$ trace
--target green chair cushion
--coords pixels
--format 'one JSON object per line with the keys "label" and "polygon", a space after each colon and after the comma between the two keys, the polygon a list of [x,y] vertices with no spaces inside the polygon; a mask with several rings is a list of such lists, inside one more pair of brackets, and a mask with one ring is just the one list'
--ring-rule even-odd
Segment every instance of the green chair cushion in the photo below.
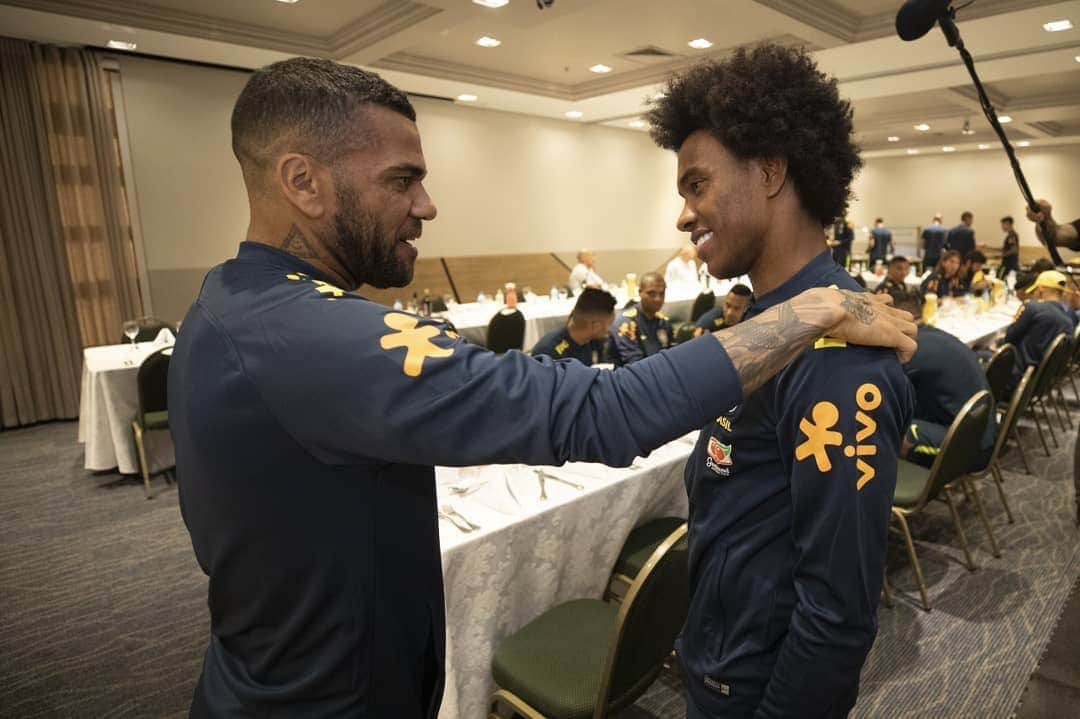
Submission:
{"label": "green chair cushion", "polygon": [[635,578],[654,551],[673,531],[687,520],[677,517],[663,517],[652,520],[632,530],[625,543],[615,564],[615,572],[622,574],[632,579]]}
{"label": "green chair cushion", "polygon": [[554,719],[587,719],[592,716],[605,662],[611,646],[619,606],[593,599],[578,599],[556,606],[504,639],[499,645],[492,660],[492,676],[499,687],[515,694],[546,717]]}
{"label": "green chair cushion", "polygon": [[897,480],[894,494],[893,505],[906,508],[916,505],[929,479],[930,472],[925,468],[902,459],[898,461]]}
{"label": "green chair cushion", "polygon": [[168,428],[168,410],[148,412],[143,416],[143,429],[148,430]]}

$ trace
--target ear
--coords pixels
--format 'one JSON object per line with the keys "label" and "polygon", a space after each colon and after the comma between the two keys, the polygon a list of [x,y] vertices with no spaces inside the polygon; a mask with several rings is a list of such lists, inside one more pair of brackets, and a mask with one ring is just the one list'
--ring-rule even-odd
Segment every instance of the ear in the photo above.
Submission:
{"label": "ear", "polygon": [[785,185],[788,167],[787,158],[777,156],[775,157],[764,157],[758,159],[758,169],[760,180],[768,198],[772,199],[778,195]]}
{"label": "ear", "polygon": [[275,184],[292,206],[310,219],[317,220],[330,211],[329,198],[334,196],[333,182],[329,172],[308,156],[297,153],[288,153],[279,157],[275,165]]}

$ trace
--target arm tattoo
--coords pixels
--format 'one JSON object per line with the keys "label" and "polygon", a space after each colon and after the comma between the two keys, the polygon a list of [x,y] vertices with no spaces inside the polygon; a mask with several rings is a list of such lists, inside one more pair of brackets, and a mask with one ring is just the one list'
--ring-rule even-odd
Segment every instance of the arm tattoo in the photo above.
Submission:
{"label": "arm tattoo", "polygon": [[801,320],[789,301],[768,310],[757,317],[715,334],[722,343],[734,365],[746,396],[764,384],[822,334],[821,327]]}
{"label": "arm tattoo", "polygon": [[874,314],[870,305],[867,301],[856,293],[849,292],[845,292],[841,307],[861,323],[867,325],[871,324],[874,320]]}
{"label": "arm tattoo", "polygon": [[297,226],[293,224],[281,244],[281,249],[301,259],[312,259],[318,257],[318,253],[314,248],[306,237]]}

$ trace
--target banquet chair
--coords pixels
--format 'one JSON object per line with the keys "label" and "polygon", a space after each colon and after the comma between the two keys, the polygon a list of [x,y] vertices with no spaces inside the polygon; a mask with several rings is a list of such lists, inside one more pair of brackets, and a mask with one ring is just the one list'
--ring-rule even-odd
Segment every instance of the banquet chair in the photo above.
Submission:
{"label": "banquet chair", "polygon": [[633,529],[628,536],[616,560],[605,598],[621,601],[646,562],[659,545],[686,520],[680,517],[669,516],[652,519]]}
{"label": "banquet chair", "polygon": [[[965,555],[967,568],[973,572],[975,567],[950,489],[967,474],[971,457],[979,451],[979,443],[992,409],[992,399],[988,390],[981,390],[970,398],[961,408],[948,430],[938,454],[930,470],[902,459],[898,461],[896,485],[892,505],[892,515],[899,527],[890,526],[890,530],[902,535],[917,582],[924,610],[931,611],[925,584],[907,519],[922,512],[931,500],[945,501],[948,506]],[[977,492],[972,492],[972,498],[985,525],[989,527]]]}
{"label": "banquet chair", "polygon": [[695,323],[703,314],[715,308],[717,299],[714,293],[711,290],[702,292],[697,296],[692,306],[689,322]]}
{"label": "banquet chair", "polygon": [[152,353],[140,365],[137,376],[138,407],[136,417],[132,423],[147,500],[153,498],[149,477],[149,467],[146,456],[144,441],[144,432],[159,429],[168,429],[167,388],[167,378],[172,347],[167,347]]}
{"label": "banquet chair", "polygon": [[1055,447],[1059,446],[1053,426],[1046,406],[1050,401],[1052,386],[1062,371],[1062,366],[1066,363],[1071,351],[1065,334],[1061,333],[1055,337],[1045,352],[1043,357],[1036,370],[1033,381],[1035,386],[1029,408],[1046,455],[1051,455],[1037,410],[1042,410],[1048,432]]}
{"label": "banquet chair", "polygon": [[1015,366],[1017,353],[1015,346],[1010,343],[1005,343],[1000,346],[990,359],[985,368],[985,375],[995,402],[1001,405],[1005,404],[1006,388]]}
{"label": "banquet chair", "polygon": [[513,349],[519,350],[523,349],[526,321],[520,310],[505,308],[494,315],[490,321],[487,329],[486,342],[487,348],[497,353],[501,354]]}
{"label": "banquet chair", "polygon": [[[1009,434],[1013,431],[1031,398],[1034,388],[1032,377],[1035,371],[1033,367],[1028,367],[1015,390],[998,429],[997,437],[987,466],[975,472],[970,472],[965,480],[971,482],[990,476],[994,482],[1002,505],[1005,510],[1009,523],[1013,523],[1014,519],[1005,496],[999,461],[1000,454],[1008,439]],[[992,545],[996,544],[991,536]]]}
{"label": "banquet chair", "polygon": [[554,719],[599,719],[629,706],[647,690],[662,670],[687,614],[689,602],[686,525],[682,523],[654,550],[632,584],[624,602],[618,606],[600,600],[580,599],[557,605],[500,642],[492,661],[492,675],[499,689],[491,696],[489,719],[503,719],[517,715],[532,719],[547,717]]}

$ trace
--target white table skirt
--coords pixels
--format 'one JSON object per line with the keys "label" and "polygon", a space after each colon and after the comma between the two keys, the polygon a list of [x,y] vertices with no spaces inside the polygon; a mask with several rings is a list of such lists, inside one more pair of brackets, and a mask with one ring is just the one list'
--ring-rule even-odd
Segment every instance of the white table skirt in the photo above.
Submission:
{"label": "white table skirt", "polygon": [[[100,471],[116,468],[121,474],[134,474],[140,472],[137,452],[132,427],[138,408],[137,375],[140,364],[148,355],[172,342],[157,341],[140,343],[134,350],[128,345],[118,345],[84,348],[78,433],[78,441],[86,446],[84,466],[87,470]],[[155,430],[144,434],[144,442],[151,473],[174,465],[173,445],[168,430]]]}
{"label": "white table skirt", "polygon": [[[619,551],[631,529],[649,519],[662,516],[687,516],[688,507],[682,472],[693,445],[686,440],[677,440],[638,460],[639,470],[613,469],[595,465],[567,465],[563,472],[551,471],[586,486],[584,491],[548,479],[546,501],[523,499],[524,508],[518,517],[503,514],[469,497],[452,499],[454,506],[483,530],[465,535],[446,521],[440,521],[446,602],[447,649],[446,666],[447,679],[440,719],[472,719],[486,716],[487,702],[495,687],[491,674],[491,659],[498,642],[555,605],[576,598],[601,598]],[[447,475],[455,471],[438,468],[441,501],[445,501]],[[570,471],[591,473],[598,476],[570,475]]]}

